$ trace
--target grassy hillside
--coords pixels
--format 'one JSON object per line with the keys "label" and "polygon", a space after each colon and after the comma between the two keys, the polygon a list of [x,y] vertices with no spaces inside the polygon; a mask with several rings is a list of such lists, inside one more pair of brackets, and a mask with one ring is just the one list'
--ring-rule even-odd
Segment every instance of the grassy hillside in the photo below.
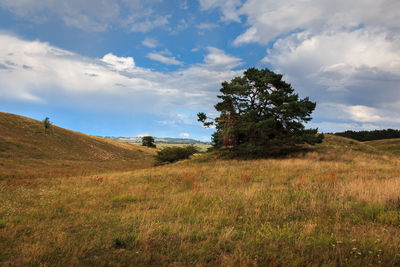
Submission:
{"label": "grassy hillside", "polygon": [[335,136],[328,135],[322,144],[318,145],[314,151],[284,159],[243,160],[220,160],[212,153],[174,164],[128,172],[50,179],[40,178],[27,180],[7,179],[0,184],[0,265],[43,265],[142,266],[146,265],[201,266],[310,266],[396,266],[400,265],[400,158],[380,151],[370,145]]}
{"label": "grassy hillside", "polygon": [[400,156],[400,139],[398,138],[394,139],[392,139],[378,140],[365,142],[365,143],[382,151],[383,151],[394,154],[395,155]]}
{"label": "grassy hillside", "polygon": [[[80,172],[101,171],[109,169],[131,169],[136,166],[151,166],[154,150],[134,145],[117,142],[72,131],[55,126],[52,126],[50,131],[46,132],[42,122],[28,118],[12,114],[0,112],[0,179],[8,177],[12,178],[17,177],[45,175],[52,176],[65,172],[66,175],[77,174]],[[55,174],[49,174],[50,169]]]}

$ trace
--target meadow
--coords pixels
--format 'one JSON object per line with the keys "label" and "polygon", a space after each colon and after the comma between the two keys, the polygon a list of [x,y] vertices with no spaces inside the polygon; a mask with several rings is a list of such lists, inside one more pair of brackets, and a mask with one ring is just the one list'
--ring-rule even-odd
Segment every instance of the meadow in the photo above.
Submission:
{"label": "meadow", "polygon": [[144,167],[129,171],[102,172],[66,177],[45,177],[2,179],[0,187],[0,265],[5,266],[23,265],[48,266],[82,265],[97,266],[159,265],[184,266],[306,266],[312,265],[365,266],[400,266],[400,160],[397,155],[374,146],[343,138],[327,135],[323,143],[308,152],[281,159],[231,160],[222,159],[215,153],[204,154],[182,162],[156,167]]}

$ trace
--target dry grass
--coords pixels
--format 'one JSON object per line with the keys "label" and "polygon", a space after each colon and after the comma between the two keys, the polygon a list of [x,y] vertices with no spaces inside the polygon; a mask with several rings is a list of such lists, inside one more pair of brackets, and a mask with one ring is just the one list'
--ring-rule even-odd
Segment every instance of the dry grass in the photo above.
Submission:
{"label": "dry grass", "polygon": [[[160,143],[156,143],[157,149],[162,149],[166,147],[183,147],[191,145],[191,144],[178,144]],[[212,145],[202,144],[193,144],[195,146],[199,149],[199,152],[207,152],[208,148],[212,147],[210,146]]]}
{"label": "dry grass", "polygon": [[232,265],[295,266],[313,265],[396,266],[400,265],[400,160],[393,156],[376,153],[370,147],[335,137],[329,137],[315,152],[288,159],[242,160],[217,160],[210,154],[179,163],[158,167],[133,171],[50,179],[43,178],[16,182],[3,181],[0,185],[0,265],[86,265],[103,266],[148,265],[199,266]]}
{"label": "dry grass", "polygon": [[378,140],[365,142],[365,144],[367,144],[380,150],[382,150],[395,155],[400,156],[400,144],[399,139],[385,139],[383,140]]}
{"label": "dry grass", "polygon": [[153,165],[153,156],[157,151],[136,145],[117,142],[64,129],[53,125],[50,132],[45,132],[44,127],[42,122],[28,118],[12,114],[0,112],[0,181],[6,179],[24,179],[41,178],[66,177],[122,170],[133,170],[139,168],[149,167]]}

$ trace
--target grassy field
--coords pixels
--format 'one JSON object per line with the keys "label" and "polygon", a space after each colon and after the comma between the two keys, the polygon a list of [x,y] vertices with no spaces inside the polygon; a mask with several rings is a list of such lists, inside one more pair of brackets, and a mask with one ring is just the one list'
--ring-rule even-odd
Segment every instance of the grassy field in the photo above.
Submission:
{"label": "grassy field", "polygon": [[217,265],[230,266],[293,266],[316,265],[371,266],[400,266],[400,159],[391,153],[372,146],[347,139],[328,135],[323,143],[312,152],[283,159],[242,160],[221,160],[214,154],[207,154],[174,164],[132,171],[72,176],[68,178],[58,176],[3,180],[0,185],[0,265],[38,265],[45,266],[60,265],[124,266],[131,265],[213,266]]}

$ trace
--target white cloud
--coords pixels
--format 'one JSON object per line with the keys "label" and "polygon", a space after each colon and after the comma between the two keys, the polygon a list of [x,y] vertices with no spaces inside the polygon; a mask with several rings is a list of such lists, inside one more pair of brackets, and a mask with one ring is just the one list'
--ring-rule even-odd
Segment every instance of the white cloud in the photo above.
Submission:
{"label": "white cloud", "polygon": [[92,31],[102,31],[107,30],[113,21],[117,20],[120,13],[120,6],[118,2],[114,0],[106,0],[102,1],[92,0],[81,1],[75,0],[66,1],[58,0],[55,1],[45,0],[39,2],[34,0],[0,0],[0,6],[4,7],[8,9],[18,16],[40,23],[46,21],[51,15],[55,15],[64,21],[65,24],[71,26],[79,28],[83,30]]}
{"label": "white cloud", "polygon": [[127,71],[132,69],[136,66],[132,57],[125,57],[127,58],[122,57],[118,57],[112,54],[113,53],[107,53],[102,59],[102,61],[108,64],[118,71]]}
{"label": "white cloud", "polygon": [[170,15],[161,16],[157,15],[157,16],[150,17],[146,17],[144,20],[136,21],[132,23],[130,23],[131,31],[136,32],[147,32],[154,29],[165,25],[169,23],[169,21]]}
{"label": "white cloud", "polygon": [[136,135],[138,136],[136,137],[140,137],[141,138],[145,136],[152,136],[148,133],[141,133]]}
{"label": "white cloud", "polygon": [[306,32],[294,34],[277,41],[272,48],[268,50],[264,62],[271,64],[281,72],[287,75],[289,80],[305,94],[311,95],[318,101],[336,100],[340,103],[378,107],[392,103],[400,100],[399,84],[400,78],[400,35],[391,35],[377,29],[373,30],[361,28],[350,32],[329,32],[316,35]]}
{"label": "white cloud", "polygon": [[277,37],[306,29],[314,34],[318,34],[322,31],[331,30],[336,31],[345,29],[350,30],[361,25],[368,27],[383,27],[392,29],[397,28],[400,23],[400,18],[397,11],[400,10],[400,2],[395,0],[377,0],[373,1],[357,0],[352,1],[340,0],[333,2],[328,0],[312,1],[301,1],[283,0],[279,1],[267,0],[247,0],[236,12],[247,17],[247,22],[250,26],[245,32],[236,38],[234,44],[238,45],[255,42],[266,44]]}
{"label": "white cloud", "polygon": [[151,59],[162,63],[168,65],[183,65],[183,62],[182,62],[178,60],[174,57],[169,57],[162,55],[164,54],[158,53],[153,53],[155,52],[147,54],[147,57]]}
{"label": "white cloud", "polygon": [[169,29],[170,33],[170,34],[175,35],[180,33],[180,32],[185,30],[189,28],[190,24],[189,22],[184,19],[180,19],[178,23],[175,27]]}
{"label": "white cloud", "polygon": [[228,22],[230,21],[241,22],[239,15],[236,9],[241,4],[241,0],[199,0],[200,6],[202,10],[207,10],[219,8],[221,10],[222,14],[221,20],[224,21]]}
{"label": "white cloud", "polygon": [[389,128],[395,128],[400,127],[400,107],[398,106],[399,102],[395,103],[392,107],[383,107],[377,108],[360,105],[350,105],[332,102],[326,102],[317,104],[317,109],[314,115],[317,119],[308,124],[311,127],[317,127],[324,132],[328,132],[350,130],[367,130]]}
{"label": "white cloud", "polygon": [[150,48],[156,48],[159,44],[159,42],[155,39],[150,38],[146,38],[142,41],[142,45],[147,47]]}
{"label": "white cloud", "polygon": [[[128,113],[137,112],[164,115],[177,108],[184,108],[188,110],[205,111],[211,110],[213,105],[217,101],[216,96],[222,82],[242,74],[243,70],[232,70],[232,60],[221,61],[209,59],[224,55],[228,58],[232,57],[220,50],[210,49],[203,63],[194,64],[174,72],[163,73],[136,66],[132,57],[122,57],[109,53],[100,59],[87,58],[39,41],[27,41],[5,34],[0,34],[0,64],[6,65],[5,61],[14,64],[12,69],[0,68],[0,100],[5,101],[18,101],[25,102],[30,101],[67,108],[91,110],[103,112]],[[23,68],[24,64],[32,69]],[[216,63],[220,68],[215,68]]]}
{"label": "white cloud", "polygon": [[184,133],[180,133],[180,137],[185,138],[189,138],[190,136],[190,134],[188,133],[182,132]]}
{"label": "white cloud", "polygon": [[209,53],[205,58],[205,62],[211,66],[215,68],[223,68],[228,66],[230,68],[234,68],[241,65],[242,63],[242,59],[229,55],[228,55],[222,50],[218,49],[214,47],[209,47],[206,49],[210,52]]}
{"label": "white cloud", "polygon": [[26,19],[35,23],[43,23],[55,17],[59,18],[67,25],[87,31],[92,31],[99,32],[108,30],[112,28],[121,26],[130,28],[133,32],[147,32],[161,26],[168,24],[169,14],[164,15],[154,14],[152,6],[161,1],[155,0],[149,0],[145,1],[137,0],[124,1],[114,0],[87,0],[83,1],[75,0],[43,0],[39,1],[35,0],[0,0],[0,6],[9,10],[19,17]]}
{"label": "white cloud", "polygon": [[377,109],[365,106],[360,105],[357,105],[353,106],[349,106],[347,112],[350,116],[352,120],[359,122],[372,122],[381,121],[382,117],[377,114],[378,113]]}

